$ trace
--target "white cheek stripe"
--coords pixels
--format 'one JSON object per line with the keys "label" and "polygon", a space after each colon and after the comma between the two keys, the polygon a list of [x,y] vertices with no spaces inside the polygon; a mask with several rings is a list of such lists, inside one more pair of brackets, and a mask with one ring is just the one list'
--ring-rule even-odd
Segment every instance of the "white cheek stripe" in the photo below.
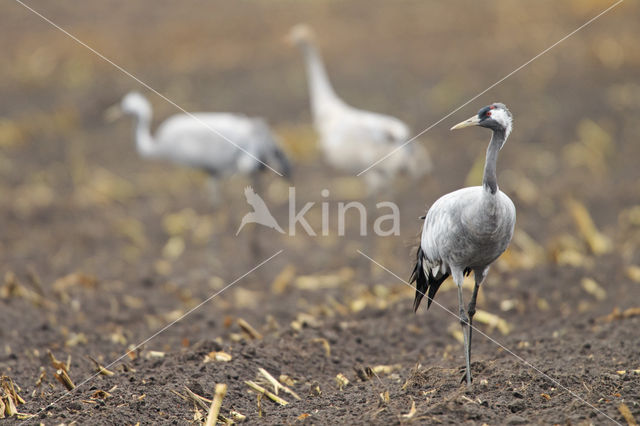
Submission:
{"label": "white cheek stripe", "polygon": [[511,131],[512,127],[512,122],[510,118],[507,113],[503,110],[497,109],[491,110],[491,118],[502,125],[506,130],[506,136],[508,137]]}

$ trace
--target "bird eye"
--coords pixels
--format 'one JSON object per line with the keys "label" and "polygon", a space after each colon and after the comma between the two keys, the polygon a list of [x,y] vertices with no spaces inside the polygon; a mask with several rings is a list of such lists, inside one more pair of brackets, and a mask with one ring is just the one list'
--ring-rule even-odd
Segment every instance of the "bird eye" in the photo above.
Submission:
{"label": "bird eye", "polygon": [[487,116],[491,116],[492,114],[490,111],[486,113]]}

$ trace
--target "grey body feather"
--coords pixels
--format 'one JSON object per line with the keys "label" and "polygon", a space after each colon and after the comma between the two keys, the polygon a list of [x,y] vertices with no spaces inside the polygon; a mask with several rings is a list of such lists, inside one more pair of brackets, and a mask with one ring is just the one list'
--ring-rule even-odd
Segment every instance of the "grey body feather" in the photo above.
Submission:
{"label": "grey body feather", "polygon": [[[312,29],[304,25],[298,25],[290,32],[290,37],[300,48],[304,57],[307,71],[313,123],[319,137],[319,144],[326,160],[332,167],[350,174],[358,174],[366,168],[367,172],[363,175],[369,194],[375,194],[379,190],[389,186],[395,176],[406,172],[413,178],[418,178],[431,171],[431,160],[426,150],[418,144],[405,144],[411,135],[407,124],[395,117],[355,108],[344,102],[335,92],[328,77],[321,55],[315,45]],[[368,169],[383,157],[387,157],[373,168]]]}
{"label": "grey body feather", "polygon": [[134,133],[139,154],[144,157],[165,159],[186,166],[203,169],[214,176],[228,176],[236,173],[251,174],[264,168],[264,162],[287,177],[290,172],[290,165],[285,155],[279,146],[277,140],[264,120],[231,113],[211,113],[177,114],[170,117],[159,125],[154,135],[151,134],[151,104],[141,95],[132,91],[122,100],[122,110],[136,118]]}
{"label": "grey body feather", "polygon": [[420,245],[422,256],[421,265],[427,276],[431,275],[436,281],[455,272],[461,274],[466,270],[482,272],[505,251],[512,237],[516,219],[515,206],[508,196],[499,190],[492,195],[481,186],[460,189],[439,198],[429,210],[424,222]]}
{"label": "grey body feather", "polygon": [[[467,386],[471,385],[470,359],[471,355],[472,320],[475,313],[476,298],[480,286],[487,274],[490,266],[507,248],[513,235],[516,218],[516,209],[509,197],[498,189],[496,170],[498,154],[512,130],[512,115],[503,103],[494,103],[480,110],[477,115],[454,126],[451,130],[472,126],[479,126],[491,129],[494,133],[487,149],[482,186],[464,188],[442,196],[430,208],[425,218],[416,261],[410,280],[416,283],[416,291],[413,308],[417,310],[423,297],[427,295],[429,307],[439,287],[450,274],[458,287],[459,314],[464,336]],[[463,277],[474,272],[475,284],[470,303],[465,312],[462,289]]]}

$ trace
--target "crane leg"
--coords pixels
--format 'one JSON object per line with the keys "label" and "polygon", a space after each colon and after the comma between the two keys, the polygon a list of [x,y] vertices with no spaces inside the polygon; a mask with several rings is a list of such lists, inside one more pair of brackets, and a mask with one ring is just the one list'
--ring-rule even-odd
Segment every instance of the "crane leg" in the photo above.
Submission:
{"label": "crane leg", "polygon": [[464,343],[465,364],[466,370],[465,379],[469,388],[471,385],[470,353],[470,334],[469,317],[464,307],[463,292],[462,287],[463,277],[463,273],[454,273],[454,280],[458,288],[459,309],[460,321],[462,328]]}
{"label": "crane leg", "polygon": [[[469,336],[468,355],[468,359],[471,360],[471,352],[472,338],[473,328],[472,321],[473,323],[473,318],[476,312],[476,301],[479,289],[481,284],[484,280],[488,271],[486,268],[484,271],[474,271],[475,283],[471,299],[468,305],[467,312],[469,320]],[[466,377],[467,376],[463,376],[461,381],[465,381]]]}
{"label": "crane leg", "polygon": [[476,300],[480,284],[478,281],[476,281],[470,302],[469,303],[467,312],[469,320],[469,338],[468,355],[468,359],[471,360],[471,352],[472,336],[473,330],[472,321],[476,311],[475,306],[476,308]]}
{"label": "crane leg", "polygon": [[[251,230],[249,245],[250,247],[250,252],[253,258],[260,258],[262,253],[260,242],[260,230],[261,226],[254,226]],[[251,173],[251,183],[254,189],[257,194],[264,195],[263,186],[262,180],[264,177],[260,175],[259,171]]]}
{"label": "crane leg", "polygon": [[220,206],[221,198],[221,192],[219,182],[216,177],[210,176],[207,183],[209,190],[210,195],[211,205],[215,208]]}

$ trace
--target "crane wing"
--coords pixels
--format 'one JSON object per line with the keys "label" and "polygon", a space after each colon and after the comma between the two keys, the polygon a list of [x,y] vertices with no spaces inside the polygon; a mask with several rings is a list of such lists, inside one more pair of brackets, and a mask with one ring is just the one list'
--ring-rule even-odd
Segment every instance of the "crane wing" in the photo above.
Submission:
{"label": "crane wing", "polygon": [[420,246],[417,253],[417,260],[410,278],[410,283],[416,282],[416,290],[413,307],[414,311],[417,311],[423,297],[427,294],[427,309],[429,308],[439,288],[449,275],[449,273],[439,274],[436,276],[433,275],[432,270],[425,262],[424,254]]}
{"label": "crane wing", "polygon": [[457,223],[456,217],[457,213],[455,197],[445,195],[436,201],[426,214],[416,261],[411,277],[409,282],[416,282],[416,292],[414,302],[414,312],[418,308],[424,295],[428,296],[428,309],[440,286],[450,275],[448,266],[446,262],[452,245],[456,244],[455,238],[449,236],[456,235]]}

